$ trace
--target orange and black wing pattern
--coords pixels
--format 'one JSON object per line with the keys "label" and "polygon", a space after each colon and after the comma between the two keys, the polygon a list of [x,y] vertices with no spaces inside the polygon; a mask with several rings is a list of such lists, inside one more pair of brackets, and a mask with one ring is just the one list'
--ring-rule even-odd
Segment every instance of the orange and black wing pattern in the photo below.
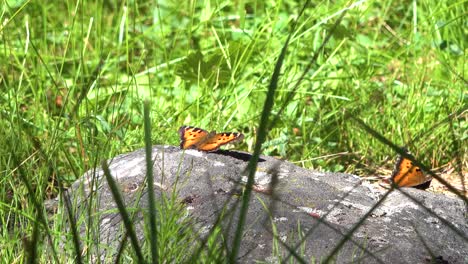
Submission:
{"label": "orange and black wing pattern", "polygon": [[395,168],[392,174],[392,182],[401,187],[412,187],[420,189],[426,189],[430,186],[431,180],[430,178],[428,179],[422,169],[417,166],[415,166],[411,160],[407,158],[400,156],[397,161]]}
{"label": "orange and black wing pattern", "polygon": [[240,133],[233,132],[229,132],[217,133],[215,131],[209,132],[205,130],[199,128],[188,126],[183,126],[179,128],[180,141],[181,139],[180,148],[183,149],[195,149],[209,152],[216,151],[223,145],[240,141],[243,139],[244,135]]}
{"label": "orange and black wing pattern", "polygon": [[207,138],[207,139],[197,146],[197,149],[200,150],[209,152],[218,150],[221,146],[230,143],[234,143],[242,140],[244,136],[240,133],[232,132],[225,132],[221,133],[215,134]]}
{"label": "orange and black wing pattern", "polygon": [[179,128],[178,132],[180,136],[180,148],[183,149],[196,148],[197,145],[208,137],[210,133],[207,131],[199,128],[187,126],[183,126]]}

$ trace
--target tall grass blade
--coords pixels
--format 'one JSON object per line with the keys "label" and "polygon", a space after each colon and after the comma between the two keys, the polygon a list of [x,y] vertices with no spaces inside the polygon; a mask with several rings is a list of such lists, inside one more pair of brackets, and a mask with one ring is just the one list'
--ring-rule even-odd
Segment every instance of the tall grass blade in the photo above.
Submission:
{"label": "tall grass blade", "polygon": [[[57,177],[57,182],[58,186],[61,196],[61,198],[65,206],[69,223],[69,227],[71,231],[74,249],[75,251],[75,260],[77,264],[83,263],[81,253],[80,241],[77,227],[75,218],[72,211],[72,207],[71,202],[68,195],[67,196],[66,191],[63,185],[61,177]],[[46,163],[50,171],[49,175],[59,175],[52,163],[50,159],[43,149],[42,144],[31,135],[27,133],[30,139],[35,147],[42,158]]]}
{"label": "tall grass blade", "polygon": [[106,160],[103,160],[101,164],[103,172],[105,176],[110,189],[112,193],[113,198],[117,206],[126,230],[130,238],[131,243],[137,258],[138,263],[145,263],[145,261],[141,249],[139,245],[138,240],[129,215],[127,211],[122,197],[119,191],[116,183],[110,172],[108,165]]}
{"label": "tall grass blade", "polygon": [[[358,183],[351,188],[338,200],[333,204],[325,214],[321,215],[317,222],[311,227],[300,241],[299,240],[293,248],[287,245],[282,241],[278,238],[280,243],[284,245],[291,255],[286,257],[281,263],[285,263],[293,255],[296,259],[298,255],[296,251],[302,244],[306,241],[307,237],[311,236],[316,229],[317,229],[321,223],[336,232],[341,234],[341,231],[333,225],[321,219],[327,219],[328,215],[331,213],[351,194],[352,194],[355,188],[362,183]],[[384,261],[382,260],[372,252],[367,249],[357,242],[350,238],[350,240],[353,244],[360,249],[361,249],[379,263],[384,263]],[[288,203],[285,200],[284,203]],[[293,207],[292,203],[290,206]]]}
{"label": "tall grass blade", "polygon": [[314,64],[317,60],[319,55],[322,51],[327,43],[328,43],[330,39],[337,27],[341,22],[347,12],[347,9],[345,9],[333,25],[320,46],[316,51],[308,64],[303,71],[302,75],[298,79],[296,83],[292,89],[288,94],[280,109],[273,119],[270,125],[269,129],[271,129],[277,121],[290,102],[293,98],[296,93],[299,86],[305,78]]}
{"label": "tall grass blade", "polygon": [[158,250],[157,237],[156,214],[156,210],[154,188],[153,166],[152,157],[151,129],[150,110],[150,101],[146,100],[144,103],[144,124],[145,138],[146,170],[146,174],[148,185],[148,205],[150,228],[150,240],[152,259],[152,263],[158,263]]}
{"label": "tall grass blade", "polygon": [[414,165],[419,167],[423,170],[446,186],[450,191],[456,195],[466,203],[468,203],[468,199],[450,184],[445,180],[438,175],[434,173],[427,167],[414,158],[412,155],[410,155],[405,151],[390,141],[374,130],[358,118],[350,114],[347,115],[354,120],[365,130],[374,137],[384,144],[391,148],[400,155],[412,161]]}
{"label": "tall grass blade", "polygon": [[[393,184],[391,187],[372,208],[362,216],[360,220],[345,234],[343,239],[337,244],[335,246],[331,252],[325,260],[325,263],[332,261],[335,256],[347,241],[350,240],[355,231],[357,230],[372,213],[388,196],[393,190],[394,192],[396,186]],[[353,119],[360,125],[369,133],[383,143],[387,145],[393,149],[398,153],[404,157],[412,160],[415,165],[420,167],[424,170],[430,172],[426,169],[410,155],[397,146],[377,132],[365,124],[362,120],[348,113],[347,116]],[[417,200],[403,191],[400,192],[427,211],[427,212],[440,220],[466,241],[468,242],[468,238],[459,230],[455,226],[426,207],[424,206]],[[465,197],[461,198],[466,202],[467,202]],[[452,187],[457,194],[458,192]],[[436,179],[441,178],[437,176]]]}
{"label": "tall grass blade", "polygon": [[[39,227],[39,223],[40,222],[36,221],[34,223],[32,236],[30,241],[26,241],[27,245],[26,246],[26,251],[28,258],[27,263],[32,264],[37,263],[37,257],[38,259],[37,252],[38,241]],[[36,213],[39,214],[39,212]]]}
{"label": "tall grass blade", "polygon": [[[276,91],[281,70],[288,46],[297,24],[297,20],[296,20],[289,35],[283,47],[276,63],[268,89],[267,94],[262,112],[253,154],[247,166],[248,174],[248,179],[242,198],[241,206],[239,214],[239,218],[234,237],[232,251],[229,256],[229,263],[235,263],[237,258],[242,238],[245,221],[248,211],[250,198],[254,182],[254,178],[261,150],[262,145],[266,138],[268,130],[269,120],[274,102],[274,96]],[[299,19],[310,2],[308,0],[302,8],[298,16]]]}
{"label": "tall grass blade", "polygon": [[[49,243],[52,249],[52,254],[55,261],[58,261],[57,253],[53,245],[51,233],[49,228],[48,223],[43,211],[43,207],[36,198],[34,194],[35,193],[26,175],[26,173],[22,167],[14,151],[11,151],[11,157],[18,170],[18,174],[21,180],[25,186],[30,196],[29,196],[37,213],[37,221],[39,221],[44,229],[49,241]],[[36,253],[30,251],[30,252],[26,253],[30,256],[34,256]],[[29,250],[35,250],[36,246],[32,246]]]}

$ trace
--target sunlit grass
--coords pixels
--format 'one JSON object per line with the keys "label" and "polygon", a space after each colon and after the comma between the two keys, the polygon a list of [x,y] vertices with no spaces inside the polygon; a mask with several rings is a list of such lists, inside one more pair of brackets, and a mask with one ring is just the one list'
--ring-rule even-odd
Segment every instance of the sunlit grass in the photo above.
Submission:
{"label": "sunlit grass", "polygon": [[[151,100],[152,140],[154,144],[178,145],[177,128],[182,125],[195,125],[210,130],[243,132],[247,137],[238,149],[253,151],[262,108],[274,66],[300,7],[295,1],[247,2],[242,6],[228,2],[204,1],[177,4],[170,2],[133,2],[127,5],[108,2],[85,2],[41,3],[21,1],[5,1],[0,10],[0,110],[0,218],[2,242],[2,255],[11,262],[22,261],[24,244],[31,239],[38,214],[33,204],[60,195],[60,184],[66,187],[89,169],[99,165],[100,161],[144,146],[143,100]],[[276,116],[285,102],[286,106],[268,132],[262,154],[279,156],[308,168],[364,174],[383,166],[390,166],[395,153],[345,116],[350,112],[397,145],[407,145],[419,160],[433,168],[446,166],[466,172],[466,164],[454,165],[456,158],[466,160],[468,134],[466,94],[466,26],[463,17],[467,11],[463,1],[415,1],[358,2],[350,9],[311,69],[298,87],[292,100],[284,102],[347,2],[341,1],[308,7],[293,33],[281,73],[271,115]],[[39,239],[37,252],[46,260],[50,253],[41,250],[51,246]],[[29,192],[21,179],[20,172],[32,186]]]}

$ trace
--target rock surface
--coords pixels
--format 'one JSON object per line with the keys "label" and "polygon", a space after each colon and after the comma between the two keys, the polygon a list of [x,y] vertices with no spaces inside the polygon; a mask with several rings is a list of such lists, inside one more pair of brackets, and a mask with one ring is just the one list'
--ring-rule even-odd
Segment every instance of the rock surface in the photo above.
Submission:
{"label": "rock surface", "polygon": [[[256,174],[256,183],[252,195],[238,261],[244,263],[264,262],[273,263],[284,261],[290,256],[289,252],[278,240],[292,248],[307,262],[324,260],[356,223],[378,203],[383,195],[371,186],[362,182],[359,177],[347,174],[310,171],[290,163],[261,155]],[[360,262],[365,263],[430,263],[431,257],[441,263],[468,263],[468,224],[466,207],[463,200],[414,189],[401,189],[390,193],[353,234],[333,259],[338,263]],[[247,153],[234,151],[219,151],[215,153],[206,153],[193,150],[182,151],[175,147],[154,146],[153,150],[155,193],[158,200],[162,194],[169,195],[175,192],[202,237],[212,228],[223,208],[229,208],[224,212],[229,212],[222,222],[228,249],[231,244],[238,217],[239,202],[247,174],[244,170],[251,156]],[[97,169],[88,172],[71,186],[68,192],[74,205],[74,211],[83,239],[89,229],[89,214],[99,228],[99,234],[87,234],[104,245],[96,249],[88,248],[103,259],[112,259],[116,252],[125,233],[121,223],[121,219],[101,170]],[[145,185],[145,153],[143,149],[131,153],[120,155],[109,161],[111,173],[119,185],[127,206],[147,208],[147,199]],[[138,213],[134,221],[139,238],[143,239],[143,219]],[[418,202],[431,211],[421,207]]]}

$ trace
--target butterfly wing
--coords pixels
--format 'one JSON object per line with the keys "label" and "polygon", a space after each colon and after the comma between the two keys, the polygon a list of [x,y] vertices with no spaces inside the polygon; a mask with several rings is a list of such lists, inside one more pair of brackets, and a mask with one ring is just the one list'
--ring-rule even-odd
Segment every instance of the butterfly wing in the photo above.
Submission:
{"label": "butterfly wing", "polygon": [[418,167],[413,164],[411,160],[403,157],[400,157],[396,165],[392,175],[392,181],[396,184],[401,187],[416,187],[425,183],[428,181],[425,176],[422,170]]}
{"label": "butterfly wing", "polygon": [[197,145],[197,149],[199,150],[211,152],[217,150],[223,145],[240,141],[245,137],[242,133],[229,132],[225,132],[223,133],[213,134],[210,136],[205,139],[207,140],[202,141]]}
{"label": "butterfly wing", "polygon": [[179,128],[178,132],[180,136],[180,142],[181,140],[180,147],[182,149],[196,148],[198,147],[196,146],[208,138],[207,137],[211,134],[207,131],[199,128],[188,126],[183,126]]}

